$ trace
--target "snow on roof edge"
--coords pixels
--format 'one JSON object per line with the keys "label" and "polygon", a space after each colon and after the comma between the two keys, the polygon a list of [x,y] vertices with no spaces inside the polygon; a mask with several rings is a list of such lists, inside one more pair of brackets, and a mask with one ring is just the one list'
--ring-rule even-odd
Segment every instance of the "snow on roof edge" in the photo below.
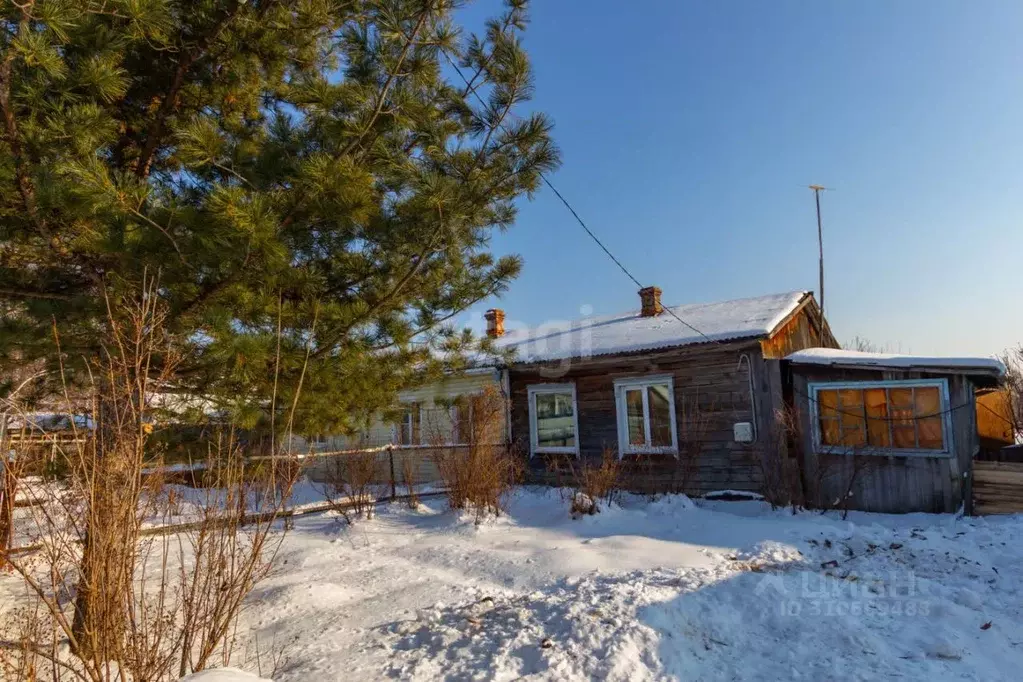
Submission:
{"label": "snow on roof edge", "polygon": [[809,348],[789,354],[785,359],[796,364],[829,365],[856,365],[869,367],[910,368],[914,367],[971,370],[994,372],[1000,377],[1005,375],[1006,368],[999,359],[988,357],[950,356],[922,356],[901,354],[875,353],[827,348]]}
{"label": "snow on roof edge", "polygon": [[[616,339],[609,344],[607,338],[584,349],[571,340],[566,347],[535,349],[525,355],[519,354],[508,364],[518,365],[671,349],[693,345],[769,337],[787,319],[803,305],[811,294],[807,289],[781,293],[699,304],[665,306],[686,322],[681,324],[672,314],[664,313],[653,318],[640,317],[638,309],[614,315],[585,318],[572,321],[569,328],[554,332],[559,336],[574,336],[597,327],[621,329],[624,333],[615,333]],[[516,331],[498,340],[498,344],[518,350],[536,342],[534,335],[542,327]],[[745,306],[744,311],[752,316],[748,319],[728,320],[728,313],[737,306]],[[671,331],[650,333],[640,330],[633,331],[637,326],[666,325]],[[711,309],[725,317],[723,330],[717,319],[699,319]],[[770,312],[770,317],[757,319],[755,312]],[[687,325],[692,323],[696,331]]]}

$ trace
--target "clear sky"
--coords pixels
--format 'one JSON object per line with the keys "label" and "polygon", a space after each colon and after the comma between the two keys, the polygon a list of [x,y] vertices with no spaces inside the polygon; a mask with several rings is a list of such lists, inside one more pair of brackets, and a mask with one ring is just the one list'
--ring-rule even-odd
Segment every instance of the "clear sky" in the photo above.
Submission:
{"label": "clear sky", "polygon": [[[534,0],[525,41],[536,71],[536,107],[552,115],[564,165],[551,179],[594,230],[643,283],[661,286],[665,303],[704,302],[797,289],[817,289],[816,224],[810,182],[835,188],[823,196],[827,316],[840,342],[859,335],[891,350],[911,353],[992,354],[1023,341],[1023,3],[1017,0],[707,1]],[[495,251],[520,253],[525,269],[506,296],[472,311],[476,320],[490,304],[505,308],[509,321],[528,324],[638,308],[636,288],[592,242],[548,189],[523,205],[515,228],[495,240]],[[483,0],[467,10],[469,23],[495,11],[499,3]]]}

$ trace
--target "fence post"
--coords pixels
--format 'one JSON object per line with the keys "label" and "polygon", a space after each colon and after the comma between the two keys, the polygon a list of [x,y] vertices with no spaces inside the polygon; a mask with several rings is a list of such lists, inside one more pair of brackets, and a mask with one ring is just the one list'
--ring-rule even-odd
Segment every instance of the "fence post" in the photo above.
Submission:
{"label": "fence post", "polygon": [[393,453],[393,446],[389,445],[387,449],[389,457],[390,474],[391,494],[392,499],[397,497],[396,486],[396,480],[395,467]]}

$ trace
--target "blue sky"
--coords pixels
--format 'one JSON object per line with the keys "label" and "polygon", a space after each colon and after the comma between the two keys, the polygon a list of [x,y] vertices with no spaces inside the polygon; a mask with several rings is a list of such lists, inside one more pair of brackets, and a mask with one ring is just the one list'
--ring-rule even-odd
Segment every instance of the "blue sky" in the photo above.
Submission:
{"label": "blue sky", "polygon": [[[1023,108],[1023,3],[1012,1],[917,0],[848,2],[707,2],[546,0],[534,3],[525,42],[536,69],[536,107],[552,115],[564,165],[551,179],[599,236],[642,282],[661,286],[666,303],[713,301],[817,286],[816,229],[810,182],[835,188],[823,196],[827,315],[841,342],[858,335],[902,353],[991,354],[1023,341]],[[516,252],[525,258],[525,270],[506,295],[473,311],[476,318],[491,304],[506,309],[509,321],[532,324],[580,316],[580,309],[607,314],[638,307],[636,288],[593,243],[548,189],[523,205],[516,226],[493,242],[497,253]],[[466,11],[470,23],[500,7],[486,0]]]}

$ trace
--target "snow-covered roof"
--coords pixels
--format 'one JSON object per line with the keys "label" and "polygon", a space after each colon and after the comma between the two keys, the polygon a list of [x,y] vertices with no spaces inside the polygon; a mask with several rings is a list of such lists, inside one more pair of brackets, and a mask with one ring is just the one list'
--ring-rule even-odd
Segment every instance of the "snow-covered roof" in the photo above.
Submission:
{"label": "snow-covered roof", "polygon": [[825,348],[809,348],[792,353],[785,359],[798,364],[857,366],[906,369],[914,368],[960,370],[966,372],[976,372],[991,373],[1000,376],[1004,375],[1006,370],[1002,362],[994,358],[986,357],[924,356],[866,352]]}
{"label": "snow-covered roof", "polygon": [[673,306],[671,310],[680,318],[700,332],[685,325],[666,311],[657,316],[645,317],[637,310],[615,315],[589,317],[572,321],[552,322],[528,329],[510,329],[494,343],[496,347],[516,350],[514,362],[536,362],[668,348],[713,341],[721,341],[768,336],[800,305],[808,293],[804,291],[790,292],[714,303]]}

